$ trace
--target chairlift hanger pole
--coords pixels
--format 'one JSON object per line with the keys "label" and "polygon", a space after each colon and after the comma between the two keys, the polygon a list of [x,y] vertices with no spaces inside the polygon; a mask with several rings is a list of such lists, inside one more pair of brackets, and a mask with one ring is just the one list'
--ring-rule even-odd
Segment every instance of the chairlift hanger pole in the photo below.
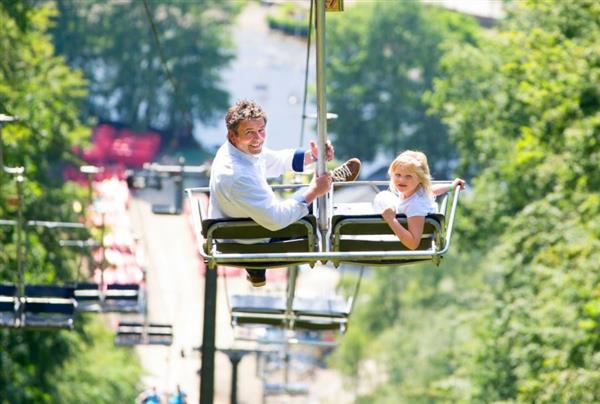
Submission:
{"label": "chairlift hanger pole", "polygon": [[[323,175],[326,171],[326,150],[327,126],[327,111],[326,100],[325,77],[325,0],[316,0],[316,75],[317,97],[317,116],[318,138],[318,150],[317,175]],[[325,237],[329,227],[327,211],[328,194],[318,198],[318,226],[321,233],[322,249],[326,250],[327,237]]]}
{"label": "chairlift hanger pole", "polygon": [[3,149],[2,129],[4,124],[14,122],[18,120],[18,118],[4,114],[0,114],[0,174],[4,172],[5,173],[15,175],[20,175],[24,173],[24,167],[8,167],[4,166]]}
{"label": "chairlift hanger pole", "polygon": [[17,234],[17,251],[18,295],[20,297],[24,296],[24,283],[23,264],[24,260],[22,246],[22,238],[23,216],[23,185],[24,179],[22,175],[18,175],[15,179],[17,184],[18,203],[17,226],[16,230]]}

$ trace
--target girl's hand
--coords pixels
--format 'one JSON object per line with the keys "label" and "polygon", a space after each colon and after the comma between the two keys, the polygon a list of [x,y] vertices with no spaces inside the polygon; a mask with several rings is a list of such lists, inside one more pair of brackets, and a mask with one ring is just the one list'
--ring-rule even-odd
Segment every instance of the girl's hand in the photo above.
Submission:
{"label": "girl's hand", "polygon": [[396,217],[396,213],[394,209],[392,208],[387,208],[382,212],[382,216],[387,223],[391,222]]}
{"label": "girl's hand", "polygon": [[454,189],[460,187],[461,190],[464,190],[465,186],[465,182],[464,180],[460,178],[455,178],[457,179],[454,179],[452,184]]}

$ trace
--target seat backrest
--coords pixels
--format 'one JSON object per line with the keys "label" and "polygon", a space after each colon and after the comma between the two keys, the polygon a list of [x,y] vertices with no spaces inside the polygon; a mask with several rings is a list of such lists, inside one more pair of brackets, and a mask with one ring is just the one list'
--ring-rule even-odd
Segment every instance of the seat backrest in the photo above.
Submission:
{"label": "seat backrest", "polygon": [[[336,215],[332,217],[332,229],[339,230],[339,233],[345,235],[393,235],[394,233],[388,224],[382,219],[381,215],[353,215],[349,216],[341,215]],[[444,215],[436,213],[427,215],[423,233],[430,234],[440,230],[444,219]],[[401,224],[407,225],[407,216],[399,213],[396,217]]]}
{"label": "seat backrest", "polygon": [[337,317],[342,316],[346,316],[349,314],[350,306],[346,300],[342,297],[324,298],[312,298],[296,296],[294,299],[293,309],[295,313],[299,315],[304,314],[316,316],[333,316]]}
{"label": "seat backrest", "polygon": [[99,284],[95,283],[77,283],[75,287],[76,290],[99,290],[100,287]]}
{"label": "seat backrest", "polygon": [[41,301],[27,301],[24,306],[25,313],[44,314],[49,314],[47,315],[55,314],[59,314],[64,315],[68,317],[73,317],[75,310],[75,304],[72,302],[63,302]]}
{"label": "seat backrest", "polygon": [[0,283],[0,296],[7,296],[12,297],[16,296],[17,290],[16,285],[10,284]]}
{"label": "seat backrest", "polygon": [[308,231],[315,233],[316,225],[316,218],[312,215],[308,215],[300,220],[282,229],[274,231],[265,228],[259,225],[250,219],[246,218],[207,219],[202,222],[202,230],[204,237],[210,236],[214,239],[249,239],[272,238],[293,238],[308,237]]}
{"label": "seat backrest", "polygon": [[[137,307],[140,296],[140,284],[108,284],[104,296],[104,302],[109,305],[104,306],[106,310],[119,310],[115,307],[121,307],[124,309],[129,306],[133,307]],[[115,304],[118,306],[110,306]]]}
{"label": "seat backrest", "polygon": [[70,299],[74,298],[74,286],[42,285],[25,285],[24,293],[26,298],[55,298]]}
{"label": "seat backrest", "polygon": [[135,330],[141,332],[142,332],[143,328],[143,323],[137,322],[119,321],[118,325],[118,329],[121,330]]}
{"label": "seat backrest", "polygon": [[107,286],[107,290],[137,291],[139,291],[141,285],[137,284],[108,284]]}
{"label": "seat backrest", "polygon": [[231,308],[232,312],[240,312],[263,313],[267,312],[282,313],[285,311],[285,302],[283,298],[278,296],[262,295],[232,295],[230,299]]}

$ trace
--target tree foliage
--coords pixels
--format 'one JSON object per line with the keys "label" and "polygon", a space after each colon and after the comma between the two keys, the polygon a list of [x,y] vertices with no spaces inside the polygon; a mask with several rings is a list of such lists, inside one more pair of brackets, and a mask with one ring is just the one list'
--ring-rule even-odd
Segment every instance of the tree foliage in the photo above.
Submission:
{"label": "tree foliage", "polygon": [[326,72],[329,109],[339,114],[339,119],[330,122],[330,128],[334,135],[336,150],[345,156],[358,155],[365,161],[371,161],[379,151],[391,159],[403,149],[417,149],[426,152],[432,163],[432,170],[439,175],[449,175],[456,155],[455,150],[448,141],[446,129],[437,117],[427,113],[428,105],[423,102],[423,94],[432,88],[433,78],[439,75],[438,63],[443,51],[442,41],[471,41],[476,25],[472,19],[434,7],[422,7],[416,2],[367,2],[349,6],[347,10],[337,16],[327,14],[327,61]]}
{"label": "tree foliage", "polygon": [[[460,156],[458,171],[474,176],[472,193],[460,208],[455,257],[441,265],[442,278],[424,275],[427,270],[399,275],[393,271],[382,276],[387,280],[374,288],[366,306],[369,342],[378,346],[391,333],[397,345],[383,344],[385,351],[378,357],[389,380],[372,387],[366,398],[371,402],[432,402],[600,402],[600,288],[600,170],[600,6],[591,0],[565,3],[525,1],[514,2],[506,19],[496,30],[478,33],[475,42],[449,44],[440,62],[440,73],[426,98],[434,112],[442,116]],[[382,306],[394,308],[373,321]],[[406,286],[414,282],[417,295]],[[384,291],[397,289],[396,298]]]}
{"label": "tree foliage", "polygon": [[[0,113],[17,116],[20,120],[3,128],[3,148],[4,166],[25,166],[23,197],[23,214],[25,220],[79,221],[71,206],[73,201],[81,198],[85,194],[75,186],[62,184],[61,166],[63,162],[75,159],[70,151],[72,145],[81,144],[89,131],[78,120],[79,107],[86,94],[86,83],[81,73],[68,67],[62,57],[56,55],[47,29],[55,12],[51,5],[27,8],[27,2],[17,5],[11,0],[2,0],[0,7]],[[86,387],[79,391],[95,402],[118,402],[132,399],[140,373],[139,365],[126,353],[113,351],[107,344],[107,332],[100,330],[85,317],[77,317],[75,332],[59,332],[6,329],[0,330],[0,403],[87,402],[65,394],[64,390],[78,386],[89,386],[88,374],[101,374],[94,385],[105,389],[101,396],[92,394]],[[27,283],[51,283],[60,284],[75,281],[78,259],[75,252],[59,248],[58,239],[72,236],[85,238],[86,234],[60,234],[53,230],[29,228],[24,238],[27,247],[24,265],[24,278]],[[17,233],[14,227],[0,226],[0,282],[17,282]],[[16,219],[19,200],[13,176],[0,173],[0,219]],[[130,362],[127,375],[121,374],[116,370],[101,368],[96,355],[119,362]],[[63,373],[76,367],[77,371]]]}
{"label": "tree foliage", "polygon": [[[178,0],[166,2],[138,1],[112,2],[106,3],[70,0],[58,0],[58,13],[52,31],[58,54],[64,54],[69,65],[82,70],[91,87],[87,103],[89,114],[104,120],[113,120],[140,129],[154,128],[172,132],[177,136],[190,136],[193,123],[197,120],[207,122],[219,116],[228,105],[228,95],[221,85],[220,72],[232,58],[227,31],[228,22],[239,8],[240,3],[209,0],[191,2]],[[146,5],[152,17],[152,21],[146,16]],[[155,34],[161,45],[156,44]]]}

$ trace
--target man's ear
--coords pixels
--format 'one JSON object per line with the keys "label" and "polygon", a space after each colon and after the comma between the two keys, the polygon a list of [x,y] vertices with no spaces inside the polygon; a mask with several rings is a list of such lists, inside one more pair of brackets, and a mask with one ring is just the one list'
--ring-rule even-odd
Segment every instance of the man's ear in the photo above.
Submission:
{"label": "man's ear", "polygon": [[228,139],[230,143],[231,143],[236,146],[237,136],[236,132],[231,129],[228,129],[227,136]]}

